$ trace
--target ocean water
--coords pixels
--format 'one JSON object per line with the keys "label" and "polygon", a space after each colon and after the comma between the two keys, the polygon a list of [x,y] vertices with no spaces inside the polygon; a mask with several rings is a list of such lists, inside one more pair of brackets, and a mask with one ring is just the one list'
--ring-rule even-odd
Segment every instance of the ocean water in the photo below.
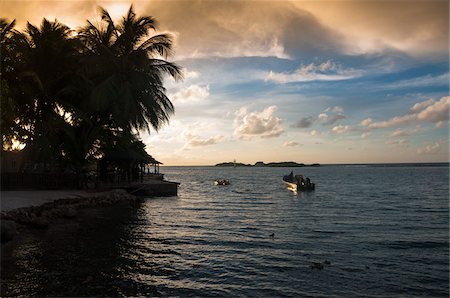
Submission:
{"label": "ocean water", "polygon": [[[28,266],[25,273],[9,274],[3,284],[3,296],[10,294],[28,296],[177,296],[233,297],[238,296],[261,297],[390,297],[394,296],[449,297],[449,166],[442,165],[349,165],[293,168],[162,167],[166,179],[181,182],[178,197],[160,198],[149,198],[134,212],[118,223],[112,223],[107,227],[92,228],[82,237],[77,236],[65,241],[67,247],[52,249],[36,240],[28,244],[18,266]],[[316,191],[295,194],[282,185],[281,177],[291,171],[309,177],[316,185]],[[230,186],[213,186],[215,178],[225,178],[231,181]],[[322,270],[311,268],[312,262],[320,262],[325,265]]]}

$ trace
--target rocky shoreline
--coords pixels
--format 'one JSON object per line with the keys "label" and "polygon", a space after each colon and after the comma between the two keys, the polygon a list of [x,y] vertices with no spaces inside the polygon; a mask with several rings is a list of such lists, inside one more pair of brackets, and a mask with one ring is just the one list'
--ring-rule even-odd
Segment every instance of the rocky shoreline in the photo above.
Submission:
{"label": "rocky shoreline", "polygon": [[38,206],[24,207],[7,211],[2,211],[0,216],[1,220],[1,242],[5,243],[11,240],[18,234],[28,229],[47,229],[49,225],[57,223],[63,220],[76,218],[82,209],[115,206],[124,206],[135,207],[141,200],[140,198],[130,194],[123,190],[111,190],[111,191],[92,193],[74,198],[63,198]]}
{"label": "rocky shoreline", "polygon": [[86,193],[79,197],[60,199],[35,207],[21,208],[2,213],[2,241],[4,232],[5,222],[13,225],[12,238],[1,244],[1,264],[0,297],[82,297],[117,296],[117,288],[131,287],[127,291],[132,293],[135,285],[131,282],[125,283],[125,278],[116,266],[121,254],[121,246],[131,232],[128,228],[136,219],[143,199],[129,194],[123,189],[98,193]]}

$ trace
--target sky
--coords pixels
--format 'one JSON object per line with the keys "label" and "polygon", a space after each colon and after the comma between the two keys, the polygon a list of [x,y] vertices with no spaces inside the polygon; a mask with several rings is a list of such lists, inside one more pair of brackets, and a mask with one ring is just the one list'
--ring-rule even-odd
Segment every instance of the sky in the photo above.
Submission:
{"label": "sky", "polygon": [[158,22],[157,33],[170,32],[175,39],[174,55],[168,59],[183,67],[185,79],[180,82],[165,78],[167,93],[176,109],[168,125],[157,131],[139,133],[149,153],[166,165],[208,165],[235,160],[243,163],[291,161],[302,163],[360,163],[449,162],[449,2],[445,0],[415,0],[277,1],[170,0],[166,1],[15,1],[0,0],[0,16],[16,20],[20,28],[27,22],[38,25],[44,17],[64,23],[73,28],[84,25],[86,20],[98,20],[97,6],[105,7],[116,20],[125,14],[132,2],[137,14],[154,16]]}

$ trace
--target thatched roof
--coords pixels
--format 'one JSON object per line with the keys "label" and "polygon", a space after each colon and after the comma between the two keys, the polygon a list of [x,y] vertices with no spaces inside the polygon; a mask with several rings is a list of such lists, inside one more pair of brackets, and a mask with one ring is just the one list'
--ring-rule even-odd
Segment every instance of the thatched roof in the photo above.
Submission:
{"label": "thatched roof", "polygon": [[106,150],[105,150],[103,159],[107,161],[121,161],[134,162],[148,164],[162,164],[145,151],[145,145],[141,142],[135,142],[125,146],[119,144]]}

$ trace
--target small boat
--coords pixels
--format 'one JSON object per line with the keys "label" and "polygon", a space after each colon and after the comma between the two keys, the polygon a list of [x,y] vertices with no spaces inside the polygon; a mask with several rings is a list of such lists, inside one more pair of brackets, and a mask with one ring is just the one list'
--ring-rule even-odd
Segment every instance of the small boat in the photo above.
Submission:
{"label": "small boat", "polygon": [[291,171],[291,174],[283,176],[283,181],[287,186],[290,190],[297,191],[311,191],[315,189],[315,184],[310,182],[309,178],[304,179],[302,175],[295,175],[295,177]]}
{"label": "small boat", "polygon": [[223,179],[216,179],[214,182],[215,185],[230,185],[230,184],[229,180]]}

